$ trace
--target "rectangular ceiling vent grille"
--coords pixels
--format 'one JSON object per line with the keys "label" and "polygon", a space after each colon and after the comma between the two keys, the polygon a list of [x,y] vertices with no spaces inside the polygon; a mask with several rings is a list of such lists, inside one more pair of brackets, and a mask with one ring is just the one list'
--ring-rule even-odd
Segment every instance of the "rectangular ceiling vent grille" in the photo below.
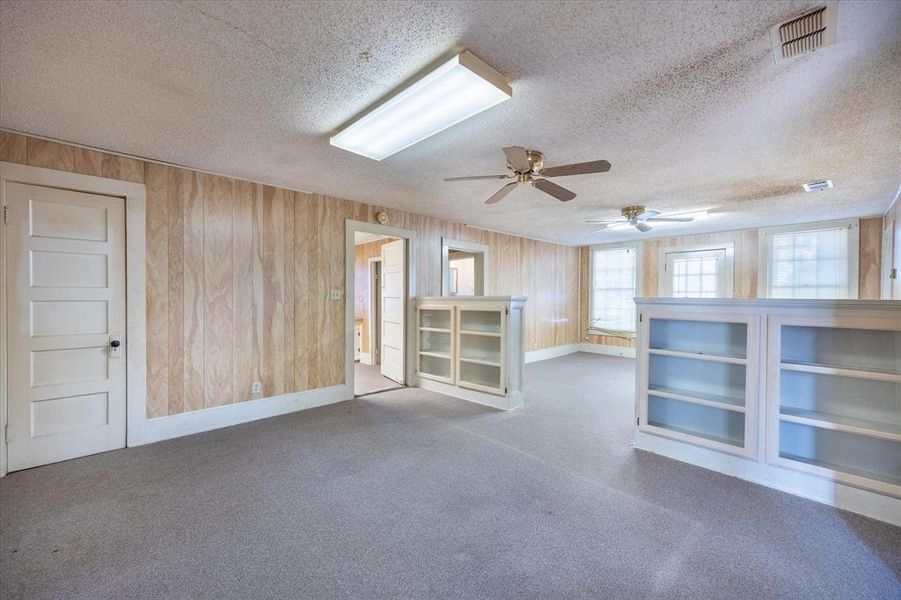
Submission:
{"label": "rectangular ceiling vent grille", "polygon": [[833,1],[812,11],[774,27],[771,33],[776,62],[796,57],[802,54],[814,51],[835,42],[836,16],[836,7]]}
{"label": "rectangular ceiling vent grille", "polygon": [[793,20],[783,25],[779,29],[783,57],[787,58],[795,56],[801,53],[814,50],[822,45],[823,35],[826,29],[824,20],[825,6],[815,11]]}

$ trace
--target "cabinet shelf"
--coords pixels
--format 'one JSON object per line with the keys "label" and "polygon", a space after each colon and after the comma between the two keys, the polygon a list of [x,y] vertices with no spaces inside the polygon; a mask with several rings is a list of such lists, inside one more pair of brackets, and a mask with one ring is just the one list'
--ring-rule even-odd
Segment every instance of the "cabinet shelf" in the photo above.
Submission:
{"label": "cabinet shelf", "polygon": [[839,376],[862,379],[868,379],[893,383],[901,383],[901,374],[890,371],[880,370],[867,370],[856,368],[850,368],[841,366],[824,364],[789,361],[784,360],[779,363],[782,369],[795,371]]}
{"label": "cabinet shelf", "polygon": [[724,363],[744,365],[748,362],[742,357],[713,354],[709,354],[672,350],[656,349],[650,348],[647,352],[652,355],[669,356]]}
{"label": "cabinet shelf", "polygon": [[444,353],[425,351],[421,351],[418,353],[422,356],[426,356],[451,360],[452,356],[448,353]]}
{"label": "cabinet shelf", "polygon": [[705,406],[738,412],[745,412],[744,401],[742,398],[736,398],[714,394],[704,393],[688,390],[658,386],[651,386],[648,390],[649,393],[658,396],[697,404]]}
{"label": "cabinet shelf", "polygon": [[419,327],[420,332],[421,331],[441,333],[450,333],[453,331],[450,329],[439,328],[431,327]]}
{"label": "cabinet shelf", "polygon": [[783,406],[780,411],[779,419],[783,421],[796,423],[824,429],[834,430],[887,440],[901,442],[901,425],[879,422],[810,410],[801,409],[787,406]]}
{"label": "cabinet shelf", "polygon": [[743,448],[745,444],[745,415],[743,410],[736,411],[735,406],[706,402],[693,398],[689,400],[649,391],[646,421],[647,425],[666,431],[676,432],[684,436],[693,436],[700,439],[713,441],[736,448]]}
{"label": "cabinet shelf", "polygon": [[780,452],[779,457],[784,460],[788,461],[792,461],[835,472],[844,473],[870,480],[875,480],[890,484],[894,486],[901,486],[901,477],[894,476],[890,474],[878,473],[867,470],[816,459],[784,452]]}
{"label": "cabinet shelf", "polygon": [[485,331],[461,330],[460,333],[462,335],[469,335],[476,336],[489,337],[500,338],[502,333],[497,332]]}
{"label": "cabinet shelf", "polygon": [[482,365],[494,367],[501,367],[500,363],[496,361],[490,361],[482,359],[465,357],[461,356],[459,360],[463,362]]}
{"label": "cabinet shelf", "polygon": [[719,436],[706,433],[695,430],[681,428],[656,422],[649,422],[650,426],[670,432],[680,434],[689,438],[698,438],[730,447],[735,448],[740,448],[744,445],[742,441]]}

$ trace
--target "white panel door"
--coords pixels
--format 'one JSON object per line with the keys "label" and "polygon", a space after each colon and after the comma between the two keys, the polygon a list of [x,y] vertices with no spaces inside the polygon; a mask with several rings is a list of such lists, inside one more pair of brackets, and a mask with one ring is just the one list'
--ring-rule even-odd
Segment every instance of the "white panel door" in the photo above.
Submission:
{"label": "white panel door", "polygon": [[405,317],[406,295],[405,240],[399,240],[381,246],[382,272],[382,303],[381,316],[382,320],[381,337],[381,374],[401,384],[405,384]]}
{"label": "white panel door", "polygon": [[124,199],[11,183],[7,183],[8,225],[8,392],[8,456],[11,471],[123,447],[126,440],[125,277],[125,240]]}

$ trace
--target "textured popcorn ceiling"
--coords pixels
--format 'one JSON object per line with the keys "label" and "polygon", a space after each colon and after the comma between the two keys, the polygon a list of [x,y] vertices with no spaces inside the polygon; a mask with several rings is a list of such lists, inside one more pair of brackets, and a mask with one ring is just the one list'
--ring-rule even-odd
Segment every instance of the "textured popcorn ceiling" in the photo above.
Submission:
{"label": "textured popcorn ceiling", "polygon": [[[814,2],[513,2],[195,3],[191,2],[75,3],[3,0],[0,15],[0,126],[269,183],[450,218],[481,227],[571,243],[605,242],[641,236],[635,231],[591,235],[585,218],[616,218],[620,206],[643,203],[662,212],[713,208],[710,219],[685,226],[660,226],[650,236],[730,229],[883,213],[901,182],[901,2],[840,2],[838,44],[792,61],[774,64],[768,27],[818,4]],[[513,99],[378,163],[328,146],[329,133],[424,66],[464,46],[512,79]],[[442,177],[504,172],[501,146],[514,144],[541,149],[550,165],[604,158],[614,165],[609,174],[556,179],[580,195],[565,205],[533,189],[519,190],[494,207],[482,204],[500,185],[491,181],[444,183]],[[836,183],[833,191],[798,194],[802,182],[827,177]]]}

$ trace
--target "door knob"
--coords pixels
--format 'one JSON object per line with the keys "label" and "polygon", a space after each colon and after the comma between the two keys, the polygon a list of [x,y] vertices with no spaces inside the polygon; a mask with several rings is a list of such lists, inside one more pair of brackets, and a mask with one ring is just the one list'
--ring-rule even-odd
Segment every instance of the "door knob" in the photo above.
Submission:
{"label": "door knob", "polygon": [[121,343],[119,340],[113,340],[109,343],[112,348],[116,348],[120,347]]}

